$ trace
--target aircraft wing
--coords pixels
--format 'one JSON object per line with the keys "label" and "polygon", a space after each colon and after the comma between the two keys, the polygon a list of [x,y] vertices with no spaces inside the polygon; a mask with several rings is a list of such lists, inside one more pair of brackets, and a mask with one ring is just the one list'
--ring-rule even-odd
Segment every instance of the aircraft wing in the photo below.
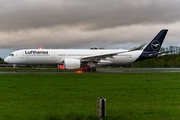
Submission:
{"label": "aircraft wing", "polygon": [[105,60],[107,58],[114,58],[112,57],[121,53],[125,53],[130,51],[127,50],[124,50],[120,52],[106,53],[98,54],[90,56],[85,56],[81,58],[81,61],[97,61],[97,62],[101,60]]}

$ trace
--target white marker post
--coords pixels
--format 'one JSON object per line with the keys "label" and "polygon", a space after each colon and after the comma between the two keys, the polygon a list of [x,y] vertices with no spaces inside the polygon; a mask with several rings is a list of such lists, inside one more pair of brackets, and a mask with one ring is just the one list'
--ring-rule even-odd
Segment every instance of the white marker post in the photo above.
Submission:
{"label": "white marker post", "polygon": [[101,119],[99,120],[103,120],[104,117],[105,119],[106,115],[106,99],[101,97],[98,97],[97,100],[97,116]]}

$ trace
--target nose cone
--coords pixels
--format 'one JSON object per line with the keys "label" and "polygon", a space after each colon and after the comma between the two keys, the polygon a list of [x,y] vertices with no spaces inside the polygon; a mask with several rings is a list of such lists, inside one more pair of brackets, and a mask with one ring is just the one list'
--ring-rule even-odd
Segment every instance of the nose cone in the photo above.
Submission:
{"label": "nose cone", "polygon": [[4,60],[5,63],[8,63],[9,62],[9,58],[7,56]]}

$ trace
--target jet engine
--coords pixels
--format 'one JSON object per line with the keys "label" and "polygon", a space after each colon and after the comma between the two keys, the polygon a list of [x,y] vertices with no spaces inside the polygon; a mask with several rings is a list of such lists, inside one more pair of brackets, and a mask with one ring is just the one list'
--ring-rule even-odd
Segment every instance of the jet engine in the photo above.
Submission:
{"label": "jet engine", "polygon": [[57,66],[61,69],[76,69],[80,68],[81,64],[81,61],[78,59],[72,59],[68,58],[70,59],[67,58],[63,60],[63,65],[59,65]]}

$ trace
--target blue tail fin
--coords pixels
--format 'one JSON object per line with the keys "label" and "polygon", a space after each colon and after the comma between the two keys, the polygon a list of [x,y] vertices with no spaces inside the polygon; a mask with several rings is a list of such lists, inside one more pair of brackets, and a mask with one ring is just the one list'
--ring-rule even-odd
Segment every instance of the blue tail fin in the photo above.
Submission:
{"label": "blue tail fin", "polygon": [[166,35],[168,30],[166,29],[164,29],[160,31],[154,38],[144,49],[144,51],[154,51],[158,52],[160,49]]}
{"label": "blue tail fin", "polygon": [[149,44],[146,44],[148,45],[144,47],[143,51],[140,56],[139,56],[135,62],[144,60],[154,58],[158,56],[160,54],[159,51],[166,35],[168,30],[166,29],[164,29],[160,31]]}

